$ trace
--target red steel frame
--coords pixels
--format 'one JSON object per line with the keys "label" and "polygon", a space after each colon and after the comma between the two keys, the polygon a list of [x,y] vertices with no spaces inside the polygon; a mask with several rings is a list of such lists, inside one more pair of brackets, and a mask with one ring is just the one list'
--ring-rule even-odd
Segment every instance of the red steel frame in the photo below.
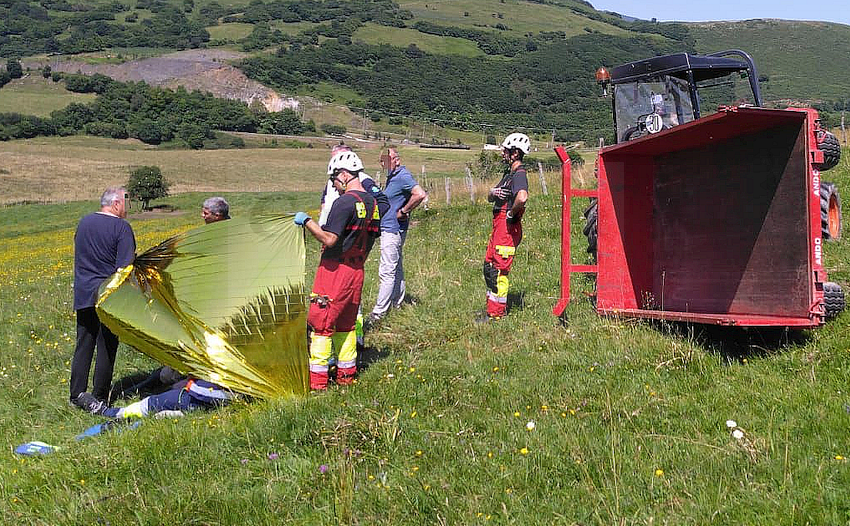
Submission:
{"label": "red steel frame", "polygon": [[555,152],[562,164],[562,208],[561,257],[561,284],[560,299],[553,308],[553,314],[560,317],[569,302],[570,294],[570,275],[575,272],[597,273],[598,265],[576,265],[571,263],[571,240],[570,235],[571,213],[571,198],[576,197],[598,197],[598,189],[573,189],[571,178],[571,162],[568,154],[562,146],[557,146]]}
{"label": "red steel frame", "polygon": [[[824,324],[823,283],[827,281],[822,252],[820,196],[820,175],[813,165],[823,162],[823,152],[817,149],[818,112],[811,109],[772,110],[728,107],[710,116],[656,134],[605,148],[600,153],[598,190],[572,189],[569,157],[562,147],[554,149],[562,163],[561,293],[552,313],[562,315],[569,301],[571,273],[597,273],[597,309],[598,314],[738,326],[777,326],[811,328]],[[733,150],[744,136],[769,144],[772,136],[783,135],[791,146],[779,150],[780,169],[758,168],[748,171],[749,162],[765,164],[765,159],[777,157],[760,150],[733,154],[732,162],[743,178],[755,173],[755,183],[727,174],[712,187],[710,169],[697,175],[717,200],[724,201],[724,185],[743,185],[750,193],[757,192],[762,177],[776,194],[755,197],[763,203],[764,217],[753,211],[746,227],[752,230],[750,252],[732,246],[725,248],[721,234],[707,242],[718,253],[703,257],[702,253],[675,253],[653,229],[666,235],[664,219],[672,224],[677,217],[653,201],[661,196],[675,202],[677,187],[669,182],[687,186],[690,175],[687,169],[677,171],[668,167],[695,151],[711,167],[723,167],[724,144]],[[576,197],[598,197],[598,265],[576,265],[571,262],[570,230],[571,198]],[[680,271],[678,306],[664,308],[664,281],[658,288],[658,266],[668,264]],[[661,291],[662,305],[642,305],[637,291]],[[727,213],[735,207],[718,205],[716,210],[703,210],[703,216]],[[689,211],[690,226],[711,223]],[[705,277],[699,273],[702,257],[715,258],[705,268]],[[727,258],[740,265],[729,273],[724,267]],[[705,226],[698,233],[709,239],[714,232]],[[787,244],[789,256],[772,267],[774,262],[782,259]],[[688,234],[679,234],[681,240],[689,241]],[[724,217],[710,218],[720,224]],[[696,200],[705,206],[707,197]],[[689,312],[690,301],[697,306]],[[653,258],[668,258],[659,263]],[[718,293],[720,300],[709,296]]]}

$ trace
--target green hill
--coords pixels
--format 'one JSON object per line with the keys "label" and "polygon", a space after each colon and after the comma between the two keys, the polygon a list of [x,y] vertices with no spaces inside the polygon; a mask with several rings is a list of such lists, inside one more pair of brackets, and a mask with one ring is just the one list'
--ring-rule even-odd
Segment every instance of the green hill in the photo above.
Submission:
{"label": "green hill", "polygon": [[754,56],[762,76],[764,97],[775,104],[814,100],[822,110],[843,107],[850,52],[850,25],[769,20],[692,24],[627,21],[579,0],[261,0],[244,1],[140,0],[127,4],[94,0],[78,5],[60,1],[7,0],[0,3],[0,57],[56,53],[102,52],[114,61],[114,50],[150,46],[172,48],[223,47],[253,54],[239,65],[249,76],[288,94],[320,93],[325,101],[361,106],[357,112],[402,116],[475,132],[490,130],[500,134],[519,127],[535,133],[554,133],[560,141],[593,140],[601,136],[611,141],[609,103],[600,97],[592,75],[598,66],[612,66],[658,54],[740,48]]}
{"label": "green hill", "polygon": [[760,75],[768,77],[760,84],[764,97],[769,100],[781,99],[794,101],[817,100],[837,101],[850,99],[850,25],[821,22],[806,22],[771,20],[750,20],[739,22],[716,22],[687,25],[696,43],[695,48],[701,52],[710,52],[733,48],[747,51],[754,58]]}

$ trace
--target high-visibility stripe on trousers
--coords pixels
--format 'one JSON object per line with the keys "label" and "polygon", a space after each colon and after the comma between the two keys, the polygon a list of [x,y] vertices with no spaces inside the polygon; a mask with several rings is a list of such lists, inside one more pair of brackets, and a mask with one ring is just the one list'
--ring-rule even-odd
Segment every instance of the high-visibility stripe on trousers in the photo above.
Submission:
{"label": "high-visibility stripe on trousers", "polygon": [[307,321],[313,330],[310,348],[310,377],[311,389],[326,389],[328,380],[328,362],[334,351],[338,353],[337,372],[337,384],[350,384],[356,372],[357,342],[356,329],[357,319],[363,281],[363,268],[346,265],[337,261],[322,259],[316,273]]}
{"label": "high-visibility stripe on trousers", "polygon": [[522,238],[522,228],[519,220],[512,224],[506,223],[506,216],[504,210],[494,214],[491,234],[485,256],[484,269],[485,283],[487,287],[487,314],[491,317],[500,317],[506,315],[507,300],[509,288],[509,275],[517,248]]}

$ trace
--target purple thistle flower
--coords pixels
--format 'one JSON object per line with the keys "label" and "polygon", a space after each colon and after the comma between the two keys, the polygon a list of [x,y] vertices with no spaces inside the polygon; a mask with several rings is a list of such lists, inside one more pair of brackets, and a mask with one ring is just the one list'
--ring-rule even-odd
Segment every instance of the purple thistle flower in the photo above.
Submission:
{"label": "purple thistle flower", "polygon": [[276,460],[279,458],[279,454],[277,453],[272,453],[268,454],[268,459],[271,460]]}
{"label": "purple thistle flower", "polygon": [[321,474],[325,474],[327,472],[328,468],[328,466],[324,464],[323,464],[319,466],[319,471]]}

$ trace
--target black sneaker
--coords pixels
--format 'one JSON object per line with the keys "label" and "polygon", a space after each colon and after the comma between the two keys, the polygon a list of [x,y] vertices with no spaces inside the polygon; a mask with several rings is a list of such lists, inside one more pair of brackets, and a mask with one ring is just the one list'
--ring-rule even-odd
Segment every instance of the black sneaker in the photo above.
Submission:
{"label": "black sneaker", "polygon": [[108,405],[91,394],[87,392],[83,392],[78,395],[76,399],[72,401],[72,404],[94,415],[102,415],[105,410],[108,409]]}
{"label": "black sneaker", "polygon": [[375,328],[379,325],[381,321],[381,317],[374,314],[375,313],[371,313],[366,316],[363,322],[363,328],[364,332]]}
{"label": "black sneaker", "polygon": [[501,319],[501,317],[491,316],[485,311],[482,311],[475,314],[474,323],[477,325],[487,324]]}

